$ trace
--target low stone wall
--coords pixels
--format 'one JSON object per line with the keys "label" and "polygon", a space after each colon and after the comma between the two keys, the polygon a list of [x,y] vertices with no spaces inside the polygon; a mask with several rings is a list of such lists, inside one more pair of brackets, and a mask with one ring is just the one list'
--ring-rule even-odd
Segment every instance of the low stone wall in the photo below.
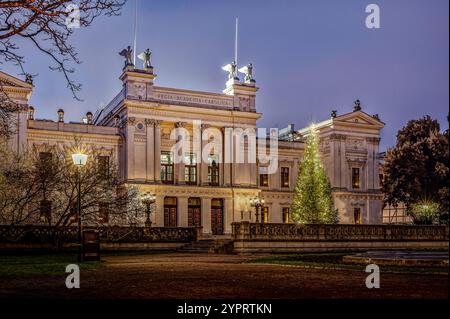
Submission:
{"label": "low stone wall", "polygon": [[[164,227],[132,227],[113,226],[109,227],[85,227],[85,229],[94,229],[99,232],[100,244],[102,250],[174,250],[192,241],[197,241],[201,235],[201,228],[183,227],[166,228]],[[65,227],[33,226],[0,226],[0,250],[7,250],[11,251],[18,250],[48,250],[56,248],[64,249],[72,247],[77,243],[78,233],[77,227],[69,226]]]}
{"label": "low stone wall", "polygon": [[234,251],[238,253],[263,252],[279,253],[317,251],[348,251],[382,249],[449,249],[449,226],[421,226],[399,225],[310,225],[288,224],[260,224],[245,222],[232,224],[233,231]]}

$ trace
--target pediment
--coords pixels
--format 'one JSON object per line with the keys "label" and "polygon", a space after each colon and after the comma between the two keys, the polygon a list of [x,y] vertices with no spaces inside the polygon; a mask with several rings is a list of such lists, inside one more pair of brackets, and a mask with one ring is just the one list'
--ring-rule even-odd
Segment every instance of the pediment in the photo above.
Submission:
{"label": "pediment", "polygon": [[348,124],[353,124],[365,126],[384,127],[384,123],[381,120],[362,111],[357,111],[349,113],[348,113],[337,117],[333,119],[333,123]]}
{"label": "pediment", "polygon": [[0,85],[3,87],[15,88],[32,89],[33,85],[17,78],[1,71],[0,72]]}

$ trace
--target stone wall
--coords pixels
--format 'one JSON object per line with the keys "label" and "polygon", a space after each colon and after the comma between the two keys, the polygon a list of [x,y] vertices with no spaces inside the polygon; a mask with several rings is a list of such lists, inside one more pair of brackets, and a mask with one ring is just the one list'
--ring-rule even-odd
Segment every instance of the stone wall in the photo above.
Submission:
{"label": "stone wall", "polygon": [[312,225],[286,224],[260,224],[245,222],[232,224],[233,231],[234,249],[236,253],[257,252],[273,252],[277,253],[303,251],[358,250],[383,249],[448,249],[449,243],[449,226],[420,226],[398,225]]}
{"label": "stone wall", "polygon": [[[101,227],[95,228],[99,233],[100,241],[102,249],[110,250],[121,249],[175,249],[185,244],[199,239],[201,235],[201,228],[186,227],[168,228],[150,227],[152,228],[140,227],[127,227],[113,226],[111,227]],[[0,226],[0,250],[46,249],[63,248],[68,248],[77,243],[78,234],[77,227],[59,227],[37,226]]]}

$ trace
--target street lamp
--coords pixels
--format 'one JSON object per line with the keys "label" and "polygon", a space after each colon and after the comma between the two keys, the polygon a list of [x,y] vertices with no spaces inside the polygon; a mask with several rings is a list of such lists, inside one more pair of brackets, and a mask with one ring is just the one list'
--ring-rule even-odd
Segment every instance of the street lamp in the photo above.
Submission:
{"label": "street lamp", "polygon": [[82,260],[82,244],[81,221],[81,186],[80,169],[86,164],[88,157],[88,155],[80,153],[75,153],[77,154],[72,154],[72,159],[74,164],[77,168],[77,214],[78,236],[78,240],[79,248],[78,261],[81,262]]}
{"label": "street lamp", "polygon": [[141,197],[142,204],[143,203],[146,207],[146,217],[145,226],[147,227],[151,227],[152,223],[150,218],[151,210],[151,205],[155,203],[156,197],[154,194],[146,193]]}
{"label": "street lamp", "polygon": [[[258,195],[258,196],[255,197],[250,199],[250,205],[251,207],[255,207],[256,213],[256,223],[259,223],[259,215],[260,207],[264,206],[265,202],[265,200]],[[263,223],[263,218],[261,215],[261,219]]]}

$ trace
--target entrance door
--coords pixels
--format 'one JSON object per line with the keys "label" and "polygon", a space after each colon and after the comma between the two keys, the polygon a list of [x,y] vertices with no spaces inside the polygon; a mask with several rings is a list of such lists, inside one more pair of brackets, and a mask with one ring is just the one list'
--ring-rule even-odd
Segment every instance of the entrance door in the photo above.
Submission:
{"label": "entrance door", "polygon": [[174,197],[166,197],[164,200],[164,227],[177,227],[177,199]]}
{"label": "entrance door", "polygon": [[211,204],[211,224],[212,234],[215,235],[222,235],[223,233],[223,200],[221,199],[212,199]]}
{"label": "entrance door", "polygon": [[189,198],[188,203],[188,226],[191,227],[200,227],[201,225],[201,199],[199,198]]}

